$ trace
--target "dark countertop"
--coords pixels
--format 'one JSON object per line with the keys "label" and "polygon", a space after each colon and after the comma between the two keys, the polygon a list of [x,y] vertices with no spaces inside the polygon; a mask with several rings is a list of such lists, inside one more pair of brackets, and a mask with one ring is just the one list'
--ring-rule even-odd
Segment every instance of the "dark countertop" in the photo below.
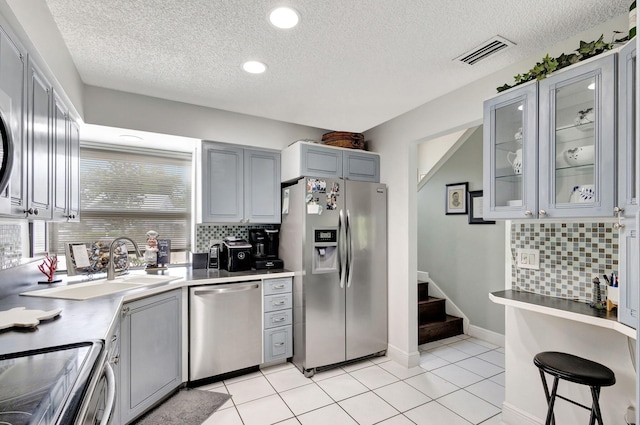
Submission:
{"label": "dark countertop", "polygon": [[[63,312],[54,319],[43,321],[34,328],[11,328],[0,331],[0,355],[5,354],[94,340],[105,339],[123,303],[132,300],[179,288],[203,284],[217,284],[267,278],[271,275],[278,277],[293,276],[289,270],[254,270],[243,272],[228,272],[224,270],[191,269],[190,267],[176,267],[152,273],[162,275],[175,276],[180,278],[172,282],[129,290],[81,301],[28,296],[20,296],[22,292],[47,288],[49,286],[36,283],[42,275],[31,273],[31,269],[17,277],[10,276],[14,282],[8,283],[5,278],[0,281],[2,288],[0,295],[0,311],[8,310],[17,307],[47,311],[60,308]],[[79,283],[81,277],[68,278],[64,276],[63,282],[51,286],[56,286]],[[146,274],[144,270],[133,270],[131,274]],[[95,276],[96,280],[104,276]]]}
{"label": "dark countertop", "polygon": [[607,311],[606,309],[599,310],[591,307],[587,303],[566,299],[542,295],[523,291],[513,290],[504,290],[490,293],[490,299],[496,303],[524,309],[567,319],[583,322],[602,327],[613,329],[633,338],[636,338],[636,330],[618,322],[616,310]]}

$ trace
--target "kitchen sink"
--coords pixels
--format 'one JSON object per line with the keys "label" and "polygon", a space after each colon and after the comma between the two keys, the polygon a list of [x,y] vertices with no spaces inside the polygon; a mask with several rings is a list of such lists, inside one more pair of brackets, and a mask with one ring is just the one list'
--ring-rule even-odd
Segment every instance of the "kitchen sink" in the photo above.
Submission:
{"label": "kitchen sink", "polygon": [[126,275],[111,281],[103,279],[49,288],[21,293],[20,295],[29,296],[55,298],[75,300],[85,300],[145,286],[166,283],[181,278],[174,276]]}

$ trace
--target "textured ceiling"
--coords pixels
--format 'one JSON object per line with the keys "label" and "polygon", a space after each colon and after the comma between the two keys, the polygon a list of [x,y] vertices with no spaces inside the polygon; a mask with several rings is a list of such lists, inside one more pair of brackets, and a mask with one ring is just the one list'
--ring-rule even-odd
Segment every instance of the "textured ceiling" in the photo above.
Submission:
{"label": "textured ceiling", "polygon": [[[571,36],[626,12],[631,0],[481,0],[173,0],[45,0],[83,80],[87,84],[327,129],[360,132],[382,123],[446,93],[507,66]],[[497,34],[518,44],[472,67],[451,60]],[[279,30],[268,24],[267,15],[271,9],[284,3],[300,11],[301,23],[292,30]],[[261,75],[250,75],[241,70],[241,64],[250,58],[267,63],[268,71]]]}

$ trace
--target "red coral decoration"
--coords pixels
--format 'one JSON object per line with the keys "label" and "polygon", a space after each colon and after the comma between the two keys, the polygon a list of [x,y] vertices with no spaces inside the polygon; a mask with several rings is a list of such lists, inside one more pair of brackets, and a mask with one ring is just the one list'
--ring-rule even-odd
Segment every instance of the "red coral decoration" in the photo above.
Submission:
{"label": "red coral decoration", "polygon": [[53,278],[54,274],[57,269],[58,260],[56,253],[51,256],[47,253],[45,254],[45,258],[42,263],[38,267],[41,272],[47,276],[49,282],[53,282]]}

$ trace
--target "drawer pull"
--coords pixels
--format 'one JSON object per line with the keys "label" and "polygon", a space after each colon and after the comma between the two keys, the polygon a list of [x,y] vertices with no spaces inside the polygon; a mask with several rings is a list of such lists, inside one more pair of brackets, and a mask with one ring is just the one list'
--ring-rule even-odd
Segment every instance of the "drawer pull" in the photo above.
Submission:
{"label": "drawer pull", "polygon": [[286,320],[286,318],[284,317],[278,317],[280,318],[275,318],[271,321],[274,323],[282,322]]}
{"label": "drawer pull", "polygon": [[274,289],[284,289],[285,287],[285,285],[283,284],[278,284],[280,285],[275,285],[271,288]]}
{"label": "drawer pull", "polygon": [[278,343],[274,343],[275,348],[276,347],[280,347],[284,345],[284,342],[280,342]]}
{"label": "drawer pull", "polygon": [[285,303],[285,301],[281,300],[282,301],[277,301],[272,303],[273,306],[277,306],[284,305]]}

